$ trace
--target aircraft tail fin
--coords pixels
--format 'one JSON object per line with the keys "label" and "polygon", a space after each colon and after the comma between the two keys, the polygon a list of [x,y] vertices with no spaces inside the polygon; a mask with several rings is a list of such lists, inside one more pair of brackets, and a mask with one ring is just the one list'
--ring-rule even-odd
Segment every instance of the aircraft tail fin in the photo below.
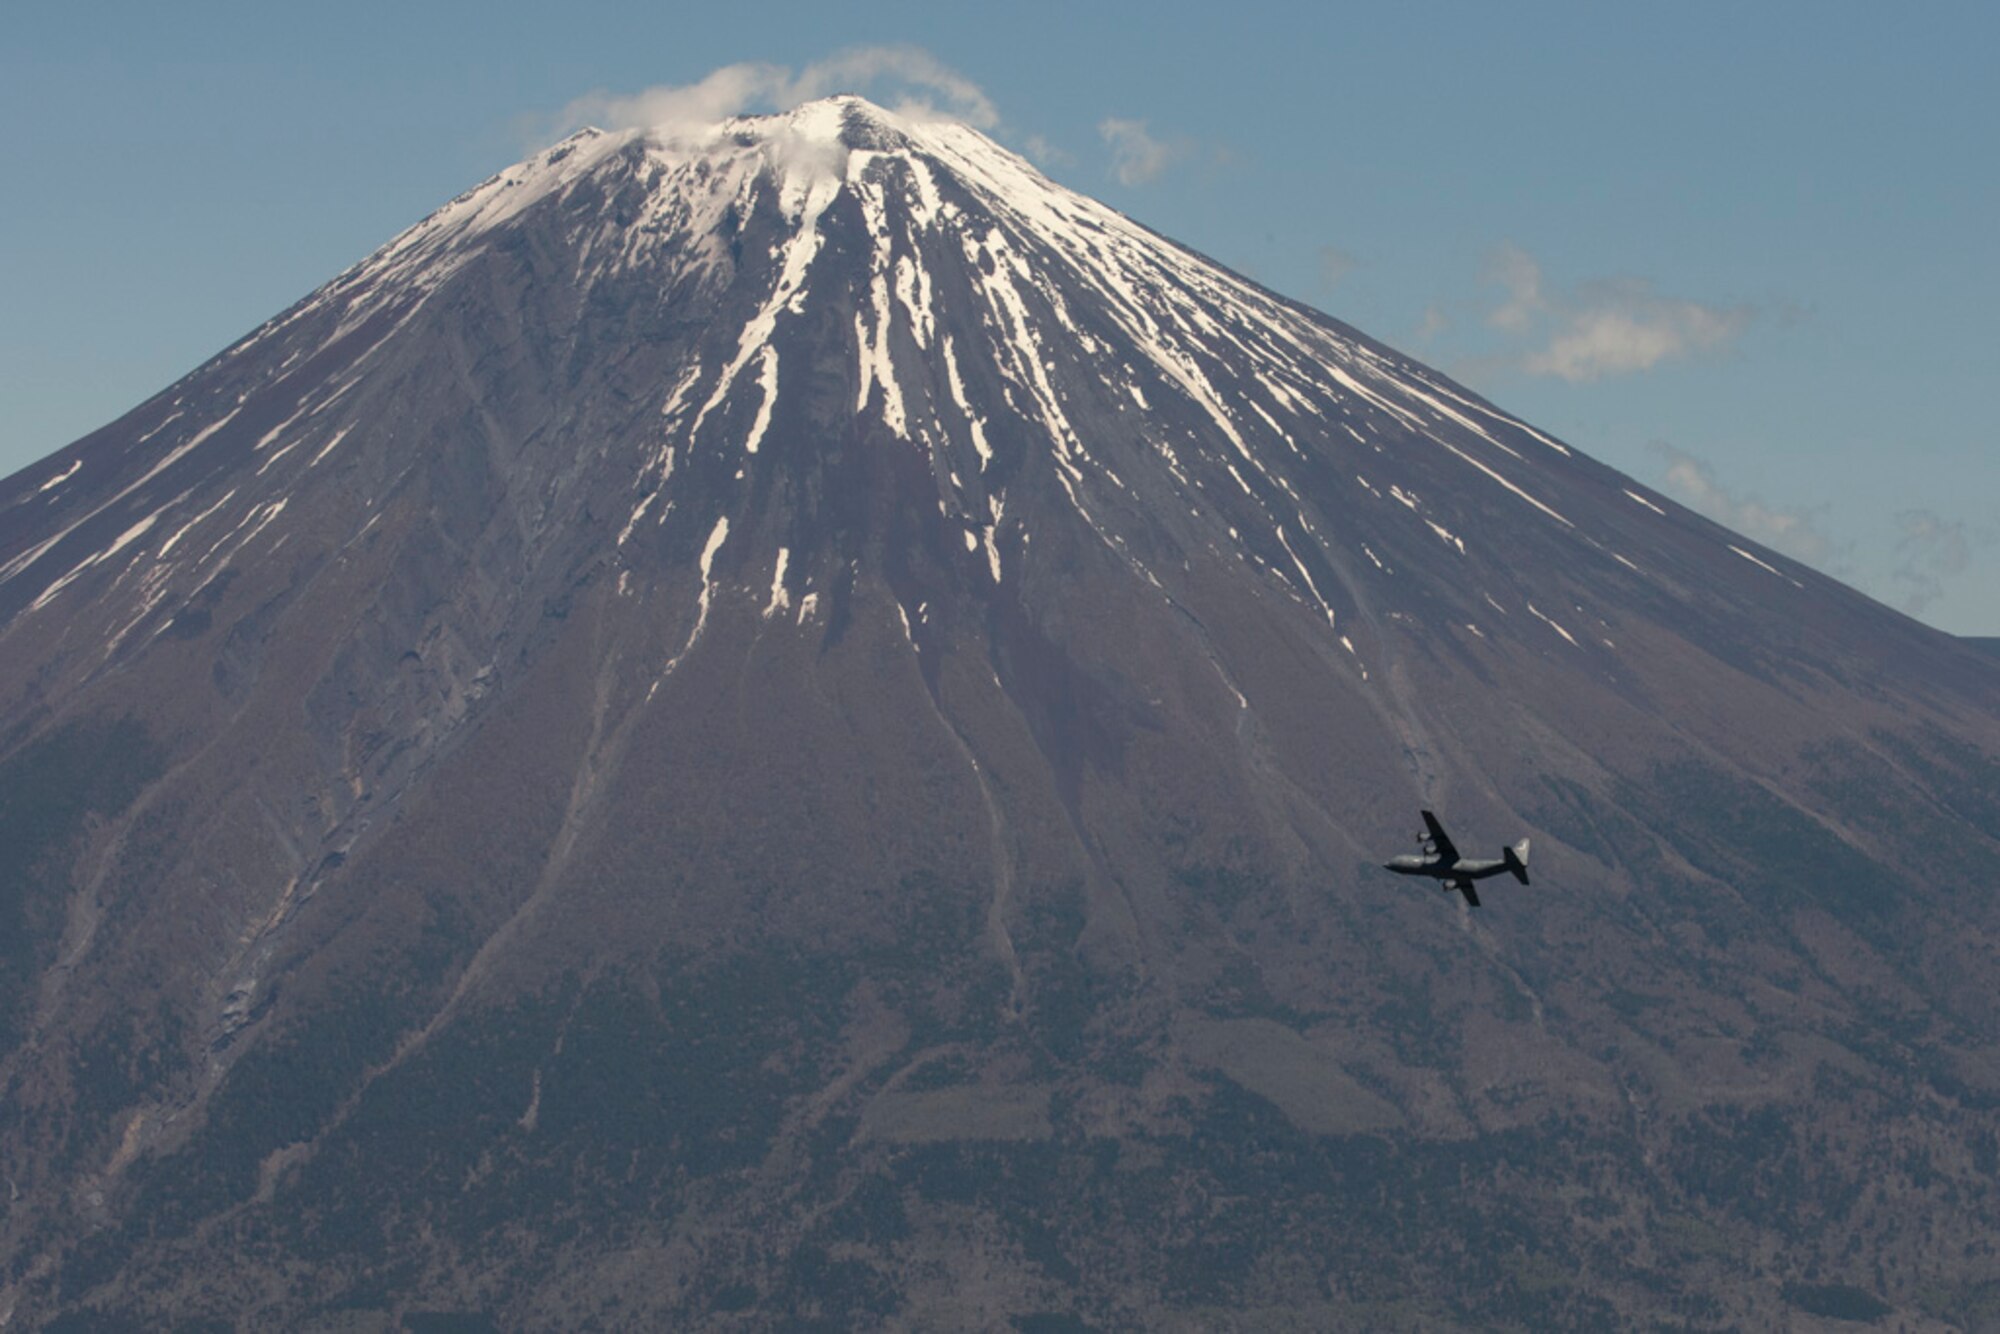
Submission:
{"label": "aircraft tail fin", "polygon": [[1530,883],[1527,870],[1530,848],[1530,839],[1524,838],[1511,847],[1503,848],[1503,858],[1507,869],[1523,886]]}

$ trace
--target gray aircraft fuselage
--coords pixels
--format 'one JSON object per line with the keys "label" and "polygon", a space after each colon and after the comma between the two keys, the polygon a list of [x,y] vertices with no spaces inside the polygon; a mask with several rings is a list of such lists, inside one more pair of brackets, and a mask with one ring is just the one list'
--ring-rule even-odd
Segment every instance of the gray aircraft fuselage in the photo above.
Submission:
{"label": "gray aircraft fuselage", "polygon": [[1500,859],[1472,859],[1462,858],[1432,811],[1421,811],[1427,832],[1420,836],[1426,850],[1425,854],[1398,856],[1383,864],[1385,868],[1399,874],[1424,876],[1439,881],[1441,889],[1454,889],[1461,893],[1471,907],[1479,907],[1481,902],[1471,882],[1505,873],[1510,874],[1524,886],[1529,883],[1526,865],[1530,843],[1526,838],[1505,849]]}
{"label": "gray aircraft fuselage", "polygon": [[1461,858],[1451,862],[1414,855],[1398,856],[1383,864],[1385,868],[1401,874],[1420,875],[1442,880],[1459,879],[1477,880],[1507,872],[1510,866],[1502,859],[1478,860]]}

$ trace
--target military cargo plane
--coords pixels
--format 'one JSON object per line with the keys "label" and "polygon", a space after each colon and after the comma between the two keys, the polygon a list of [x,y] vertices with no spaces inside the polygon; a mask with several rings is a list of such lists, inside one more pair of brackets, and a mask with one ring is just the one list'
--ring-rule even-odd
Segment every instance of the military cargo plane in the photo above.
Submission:
{"label": "military cargo plane", "polygon": [[1512,846],[1503,848],[1499,860],[1468,860],[1462,858],[1432,811],[1425,810],[1421,813],[1427,830],[1418,836],[1423,849],[1422,855],[1401,855],[1383,865],[1395,873],[1426,876],[1439,880],[1441,890],[1457,889],[1473,908],[1481,906],[1473,881],[1504,873],[1511,873],[1523,886],[1529,884],[1527,869],[1530,841],[1525,837]]}

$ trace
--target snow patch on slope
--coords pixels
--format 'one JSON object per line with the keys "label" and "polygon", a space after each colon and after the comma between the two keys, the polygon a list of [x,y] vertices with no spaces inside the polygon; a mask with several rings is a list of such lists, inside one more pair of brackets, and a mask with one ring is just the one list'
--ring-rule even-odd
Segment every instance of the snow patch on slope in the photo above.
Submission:
{"label": "snow patch on slope", "polygon": [[788,548],[780,547],[774,570],[769,601],[762,614],[764,619],[770,619],[779,611],[790,607],[790,596],[785,586],[785,576],[790,554]]}
{"label": "snow patch on slope", "polygon": [[714,557],[727,539],[729,530],[729,522],[726,516],[718,519],[704,546],[699,559],[701,589],[698,597],[696,621],[680,651],[669,660],[648,691],[648,700],[652,698],[661,683],[671,676],[695,645],[704,630],[713,591],[711,574]]}

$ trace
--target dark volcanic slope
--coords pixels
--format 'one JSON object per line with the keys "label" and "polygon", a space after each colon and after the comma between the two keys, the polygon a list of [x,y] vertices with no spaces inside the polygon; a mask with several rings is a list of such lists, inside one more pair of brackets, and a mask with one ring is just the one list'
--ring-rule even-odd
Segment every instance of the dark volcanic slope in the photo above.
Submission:
{"label": "dark volcanic slope", "polygon": [[[479,187],[129,416],[0,485],[0,1262],[0,1315],[377,1328],[410,1311],[487,1312],[502,1326],[1112,1324],[1466,1325],[1779,1324],[1789,1312],[1979,1323],[1995,1290],[2000,666],[1644,490],[1426,369],[1054,185],[977,134],[838,99],[698,133],[582,134]],[[1479,914],[1378,871],[1426,804],[1444,811],[1468,853],[1533,834],[1535,886],[1496,888]]]}

